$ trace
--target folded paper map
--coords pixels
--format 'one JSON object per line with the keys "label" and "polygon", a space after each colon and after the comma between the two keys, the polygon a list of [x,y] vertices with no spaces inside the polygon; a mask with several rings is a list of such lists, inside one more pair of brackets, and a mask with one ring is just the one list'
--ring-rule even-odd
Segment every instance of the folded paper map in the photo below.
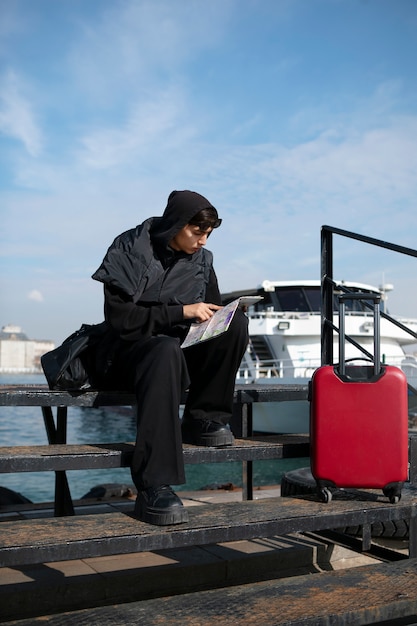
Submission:
{"label": "folded paper map", "polygon": [[229,327],[237,308],[249,306],[263,299],[261,296],[243,296],[231,302],[220,309],[207,321],[200,323],[193,323],[190,327],[189,331],[181,347],[185,348],[213,338],[225,332]]}

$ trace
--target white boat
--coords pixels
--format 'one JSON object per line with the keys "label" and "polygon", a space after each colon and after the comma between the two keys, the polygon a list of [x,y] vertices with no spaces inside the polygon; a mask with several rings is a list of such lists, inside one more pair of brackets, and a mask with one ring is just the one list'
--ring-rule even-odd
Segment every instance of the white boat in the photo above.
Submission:
{"label": "white boat", "polygon": [[[301,281],[280,281],[274,282],[265,280],[258,288],[223,294],[223,299],[225,303],[241,295],[259,295],[264,298],[248,308],[250,342],[237,376],[237,382],[286,383],[297,383],[309,381],[315,369],[321,365],[321,306],[320,281],[311,280]],[[291,402],[271,403],[254,407],[254,429],[261,432],[308,432],[308,403]],[[414,355],[405,353],[406,347],[417,343],[417,339],[381,316],[380,327],[380,338],[381,361],[400,367],[405,373],[410,384],[417,388],[417,360]],[[345,333],[372,354],[373,352],[373,313],[360,300],[346,301]],[[360,283],[340,282],[342,286],[352,292],[376,293],[381,295],[381,312],[387,312],[387,292],[393,289],[389,284],[380,288]],[[356,347],[347,342],[345,359],[365,357]],[[405,319],[392,317],[417,334],[417,319]],[[342,292],[335,287],[334,324],[338,327],[337,295]],[[338,335],[334,332],[334,363],[338,358]]]}

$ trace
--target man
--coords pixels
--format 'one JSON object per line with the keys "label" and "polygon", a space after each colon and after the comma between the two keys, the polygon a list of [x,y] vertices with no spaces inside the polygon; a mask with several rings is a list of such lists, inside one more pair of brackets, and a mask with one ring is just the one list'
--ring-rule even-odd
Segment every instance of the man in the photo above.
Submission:
{"label": "man", "polygon": [[[185,483],[182,442],[208,446],[232,445],[234,440],[229,425],[232,413],[235,376],[248,342],[247,318],[241,311],[237,311],[227,332],[209,341],[184,349],[180,346],[192,321],[202,322],[210,318],[222,305],[211,252],[204,248],[209,236],[221,223],[217,211],[206,198],[194,191],[172,191],[162,217],[152,217],[116,238],[93,278],[104,283],[105,318],[113,333],[114,339],[102,362],[104,385],[134,390],[137,398],[137,436],[131,469],[133,480],[138,490],[134,513],[139,520],[160,525],[181,523],[188,520],[188,513],[170,486]],[[181,426],[178,412],[182,394],[188,388],[188,395]]]}

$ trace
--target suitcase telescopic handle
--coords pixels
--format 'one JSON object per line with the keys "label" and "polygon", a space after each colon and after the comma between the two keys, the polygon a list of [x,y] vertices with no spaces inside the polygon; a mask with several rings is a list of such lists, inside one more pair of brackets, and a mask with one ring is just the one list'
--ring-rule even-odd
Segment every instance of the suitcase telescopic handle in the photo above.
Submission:
{"label": "suitcase telescopic handle", "polygon": [[339,373],[345,376],[345,300],[373,300],[374,332],[374,374],[378,375],[380,371],[380,307],[381,295],[361,292],[362,293],[346,293],[338,295],[339,307]]}

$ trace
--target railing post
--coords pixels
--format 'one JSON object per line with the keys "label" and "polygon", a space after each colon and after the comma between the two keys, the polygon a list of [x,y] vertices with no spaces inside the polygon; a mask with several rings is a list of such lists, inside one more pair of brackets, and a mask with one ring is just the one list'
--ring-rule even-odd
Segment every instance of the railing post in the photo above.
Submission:
{"label": "railing post", "polygon": [[417,435],[411,434],[409,438],[409,481],[412,486],[417,486]]}
{"label": "railing post", "polygon": [[[41,406],[42,411],[49,444],[65,444],[67,435],[67,406],[58,406],[57,410],[56,425],[54,421],[52,409],[50,406]],[[65,470],[55,471],[55,493],[54,512],[55,516],[70,516],[75,514],[71,495]]]}
{"label": "railing post", "polygon": [[324,225],[321,230],[321,365],[333,364],[333,332],[332,327],[326,322],[328,320],[333,323],[333,247],[332,232]]}
{"label": "railing post", "polygon": [[[249,460],[250,461],[242,461],[242,500],[253,500],[253,461]],[[246,402],[242,404],[242,436],[245,438],[253,435],[253,415],[252,411],[253,407],[252,403]]]}

